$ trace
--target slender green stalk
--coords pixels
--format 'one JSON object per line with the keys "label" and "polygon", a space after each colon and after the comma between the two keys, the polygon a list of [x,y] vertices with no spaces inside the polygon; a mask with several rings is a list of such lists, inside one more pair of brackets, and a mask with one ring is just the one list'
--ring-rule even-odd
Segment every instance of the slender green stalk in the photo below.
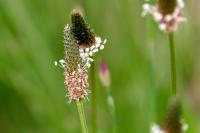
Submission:
{"label": "slender green stalk", "polygon": [[107,95],[107,99],[109,111],[111,115],[112,119],[112,123],[113,133],[116,133],[117,131],[117,122],[116,118],[115,109],[114,99],[113,99],[110,87],[107,87],[106,90]]}
{"label": "slender green stalk", "polygon": [[172,94],[175,95],[176,95],[177,91],[176,84],[176,60],[175,53],[174,38],[173,33],[170,33],[169,36],[169,40],[170,54],[171,69],[171,75],[172,89]]}
{"label": "slender green stalk", "polygon": [[78,102],[77,101],[77,106],[80,120],[81,124],[82,130],[83,133],[88,133],[88,131],[86,121],[84,110],[82,101]]}
{"label": "slender green stalk", "polygon": [[90,74],[91,78],[91,85],[90,83],[91,87],[91,92],[92,90],[91,97],[91,119],[92,133],[96,133],[97,129],[96,124],[96,89],[95,74],[95,66],[94,61],[91,65],[90,72],[91,76]]}

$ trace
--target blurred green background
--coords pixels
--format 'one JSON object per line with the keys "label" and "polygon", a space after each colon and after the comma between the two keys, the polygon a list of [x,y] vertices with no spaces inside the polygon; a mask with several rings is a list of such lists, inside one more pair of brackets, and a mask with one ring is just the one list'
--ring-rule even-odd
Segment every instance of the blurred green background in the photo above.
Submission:
{"label": "blurred green background", "polygon": [[[105,49],[95,56],[96,67],[100,58],[103,58],[109,68],[112,78],[112,90],[116,105],[116,111],[118,122],[119,133],[148,133],[150,125],[153,123],[163,124],[170,90],[169,52],[167,36],[160,31],[150,16],[143,18],[141,17],[142,5],[145,2],[141,0],[41,0],[0,0],[0,133],[77,133],[81,132],[79,120],[76,105],[72,103],[68,105],[68,100],[65,96],[66,91],[63,82],[64,78],[62,69],[54,66],[54,61],[63,58],[63,28],[65,24],[70,22],[70,12],[74,5],[80,5],[84,11],[85,18],[98,35],[108,40]],[[188,20],[185,24],[181,25],[179,29],[175,34],[177,65],[178,91],[182,101],[183,109],[183,116],[189,127],[187,133],[200,133],[200,90],[200,48],[199,44],[200,40],[200,0],[191,0],[185,2],[185,14]],[[99,133],[111,133],[111,120],[106,101],[106,94],[104,89],[100,83],[98,77],[98,71],[96,71],[97,89],[97,124]],[[85,109],[87,117],[88,126],[90,127],[90,102],[85,102]]]}

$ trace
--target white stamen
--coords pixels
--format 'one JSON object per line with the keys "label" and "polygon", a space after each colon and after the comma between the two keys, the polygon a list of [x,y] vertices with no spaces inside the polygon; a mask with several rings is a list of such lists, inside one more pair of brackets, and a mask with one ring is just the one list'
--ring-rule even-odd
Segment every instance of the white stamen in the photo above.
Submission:
{"label": "white stamen", "polygon": [[173,18],[175,18],[179,15],[180,11],[180,8],[177,7],[172,15]]}
{"label": "white stamen", "polygon": [[65,63],[66,62],[62,59],[58,61],[61,63]]}
{"label": "white stamen", "polygon": [[151,7],[149,4],[145,3],[144,5],[143,3],[143,10],[148,11],[150,11]]}
{"label": "white stamen", "polygon": [[84,53],[80,53],[80,56],[83,57],[84,57],[85,54]]}
{"label": "white stamen", "polygon": [[165,31],[166,29],[166,24],[165,23],[161,23],[159,26],[160,30]]}
{"label": "white stamen", "polygon": [[57,61],[55,61],[54,64],[56,67],[58,65]]}
{"label": "white stamen", "polygon": [[177,20],[179,22],[186,22],[188,20],[184,17],[178,17]]}
{"label": "white stamen", "polygon": [[97,48],[102,44],[98,43],[96,44],[96,48]]}
{"label": "white stamen", "polygon": [[94,49],[93,52],[94,53],[98,52],[98,49]]}
{"label": "white stamen", "polygon": [[81,72],[81,69],[79,67],[78,72]]}
{"label": "white stamen", "polygon": [[101,44],[106,44],[107,43],[107,39],[104,39],[103,43]]}
{"label": "white stamen", "polygon": [[160,21],[162,18],[163,17],[162,14],[161,14],[158,12],[154,12],[154,17],[156,21]]}
{"label": "white stamen", "polygon": [[99,44],[102,42],[100,37],[95,37],[96,43]]}
{"label": "white stamen", "polygon": [[85,53],[85,57],[88,57],[88,53]]}
{"label": "white stamen", "polygon": [[92,51],[95,47],[95,45],[92,45],[90,48]]}
{"label": "white stamen", "polygon": [[93,52],[91,50],[89,53],[89,56],[92,56],[93,54]]}
{"label": "white stamen", "polygon": [[144,4],[143,5],[143,10],[142,15],[143,17],[149,13],[152,13],[152,6],[146,3]]}
{"label": "white stamen", "polygon": [[164,133],[157,124],[153,124],[151,127],[151,129],[150,133]]}
{"label": "white stamen", "polygon": [[62,58],[60,61],[59,59],[59,62],[62,68],[63,67],[64,69],[65,65],[65,62]]}
{"label": "white stamen", "polygon": [[101,45],[100,48],[100,50],[103,50],[104,49],[104,45]]}
{"label": "white stamen", "polygon": [[85,51],[81,48],[80,47],[79,52],[83,52]]}
{"label": "white stamen", "polygon": [[89,52],[89,48],[86,48],[85,51],[88,52]]}
{"label": "white stamen", "polygon": [[165,18],[166,21],[168,22],[172,20],[173,18],[173,16],[171,15],[166,15]]}
{"label": "white stamen", "polygon": [[178,4],[180,8],[184,8],[184,1],[182,0],[178,0]]}
{"label": "white stamen", "polygon": [[182,117],[180,120],[180,122],[182,125],[182,129],[185,133],[186,129],[187,131],[189,127],[188,125]]}
{"label": "white stamen", "polygon": [[91,62],[95,61],[91,58],[89,58]]}

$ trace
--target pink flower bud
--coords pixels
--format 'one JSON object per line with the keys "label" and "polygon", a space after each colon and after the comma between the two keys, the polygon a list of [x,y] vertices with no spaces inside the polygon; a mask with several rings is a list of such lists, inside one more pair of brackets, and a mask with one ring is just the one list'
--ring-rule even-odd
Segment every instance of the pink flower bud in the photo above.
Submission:
{"label": "pink flower bud", "polygon": [[108,70],[106,65],[105,64],[102,59],[101,59],[99,63],[99,77],[101,82],[103,86],[108,87],[110,86],[111,82],[110,74]]}

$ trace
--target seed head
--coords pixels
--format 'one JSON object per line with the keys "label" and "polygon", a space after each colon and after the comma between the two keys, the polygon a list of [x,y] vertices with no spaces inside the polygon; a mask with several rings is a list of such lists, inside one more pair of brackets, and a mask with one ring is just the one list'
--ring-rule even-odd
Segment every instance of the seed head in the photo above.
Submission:
{"label": "seed head", "polygon": [[165,123],[164,128],[165,133],[182,133],[181,115],[181,105],[178,97],[172,97],[172,98],[169,104],[168,110],[166,115],[166,119]]}

